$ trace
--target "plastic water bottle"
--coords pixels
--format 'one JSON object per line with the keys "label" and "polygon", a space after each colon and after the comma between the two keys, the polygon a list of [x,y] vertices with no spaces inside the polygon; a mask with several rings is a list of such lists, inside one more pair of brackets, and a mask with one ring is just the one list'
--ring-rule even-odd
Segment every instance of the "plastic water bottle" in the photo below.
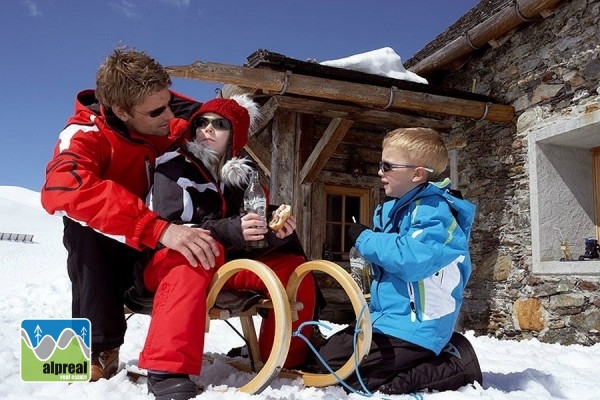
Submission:
{"label": "plastic water bottle", "polygon": [[[246,189],[244,195],[244,209],[245,213],[250,213],[250,212],[258,214],[266,222],[266,215],[267,205],[266,194],[259,181],[258,172],[256,171],[252,171],[249,185]],[[269,245],[266,236],[262,239],[257,241],[247,241],[246,244],[249,249],[265,248]]]}
{"label": "plastic water bottle", "polygon": [[350,250],[349,254],[351,275],[361,290],[363,294],[367,295],[370,294],[371,278],[371,263],[362,256],[354,245]]}

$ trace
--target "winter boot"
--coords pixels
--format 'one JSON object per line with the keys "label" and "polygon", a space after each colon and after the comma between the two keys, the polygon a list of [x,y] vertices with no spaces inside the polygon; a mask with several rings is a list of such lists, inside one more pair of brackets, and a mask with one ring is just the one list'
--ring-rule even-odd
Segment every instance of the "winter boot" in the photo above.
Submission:
{"label": "winter boot", "polygon": [[482,385],[482,374],[478,360],[474,350],[469,341],[461,334],[457,332],[454,332],[449,342],[442,351],[452,355],[458,359],[461,368],[465,374],[465,384],[473,384],[475,381]]}
{"label": "winter boot", "polygon": [[109,379],[116,374],[119,364],[119,348],[103,351],[92,351],[91,366],[91,377],[90,381],[93,382],[97,381],[102,378]]}
{"label": "winter boot", "polygon": [[149,393],[154,394],[156,400],[187,400],[195,397],[202,392],[192,380],[186,374],[158,373],[149,372],[147,383]]}
{"label": "winter boot", "polygon": [[446,346],[439,355],[397,375],[388,383],[378,389],[384,394],[404,394],[427,390],[435,390],[440,391],[456,390],[463,386],[477,382],[482,383],[482,375],[476,355],[473,348],[467,339],[459,333],[455,332]]}

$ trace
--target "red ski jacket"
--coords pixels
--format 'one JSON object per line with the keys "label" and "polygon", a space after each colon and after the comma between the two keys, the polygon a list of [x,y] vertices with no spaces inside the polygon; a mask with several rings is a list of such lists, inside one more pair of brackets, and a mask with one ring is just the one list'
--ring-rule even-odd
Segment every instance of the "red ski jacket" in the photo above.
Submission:
{"label": "red ski jacket", "polygon": [[149,190],[156,157],[179,146],[183,141],[188,127],[187,120],[202,103],[173,92],[171,107],[176,117],[171,121],[170,135],[166,137],[143,135],[127,130],[124,124],[109,111],[101,110],[92,90],[84,90],[77,95],[74,114],[60,134],[53,156],[46,169],[46,180],[41,191],[42,206],[51,214],[65,216],[139,250],[146,248],[155,248],[161,235],[168,223],[147,207],[144,200]]}

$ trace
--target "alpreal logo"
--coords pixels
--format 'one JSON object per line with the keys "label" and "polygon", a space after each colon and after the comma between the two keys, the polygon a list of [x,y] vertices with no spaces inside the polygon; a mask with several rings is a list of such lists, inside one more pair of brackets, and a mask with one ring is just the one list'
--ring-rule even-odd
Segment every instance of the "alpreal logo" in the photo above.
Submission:
{"label": "alpreal logo", "polygon": [[21,380],[29,382],[88,382],[91,377],[90,367],[91,345],[90,341],[91,331],[91,322],[87,319],[26,319],[21,322]]}

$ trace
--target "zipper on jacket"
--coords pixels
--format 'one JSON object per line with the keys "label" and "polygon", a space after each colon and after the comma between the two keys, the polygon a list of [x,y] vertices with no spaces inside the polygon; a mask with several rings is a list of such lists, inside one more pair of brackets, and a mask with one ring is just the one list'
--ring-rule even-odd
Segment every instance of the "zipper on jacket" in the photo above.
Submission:
{"label": "zipper on jacket", "polygon": [[150,190],[152,187],[153,169],[153,168],[151,165],[149,158],[146,156],[145,162],[147,179],[148,190]]}
{"label": "zipper on jacket", "polygon": [[416,310],[415,297],[413,287],[411,282],[408,282],[407,284],[409,296],[409,302],[411,310],[411,322],[415,322],[416,320]]}

